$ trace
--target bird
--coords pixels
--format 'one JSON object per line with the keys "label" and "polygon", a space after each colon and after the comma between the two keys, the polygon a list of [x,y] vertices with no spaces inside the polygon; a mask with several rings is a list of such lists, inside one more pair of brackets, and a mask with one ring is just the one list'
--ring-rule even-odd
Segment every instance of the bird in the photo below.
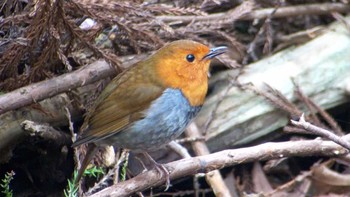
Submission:
{"label": "bird", "polygon": [[97,98],[93,106],[86,113],[83,124],[81,127],[81,134],[72,145],[73,148],[84,144],[88,144],[86,154],[78,171],[77,182],[80,180],[84,171],[93,157],[98,147],[109,145],[116,147],[144,153],[147,158],[153,163],[161,175],[165,175],[167,189],[170,182],[169,173],[163,165],[156,162],[152,158],[147,152],[156,150],[172,141],[179,136],[198,113],[204,102],[208,88],[208,80],[209,66],[212,59],[217,56],[226,52],[227,47],[223,46],[211,48],[198,42],[189,40],[176,40],[164,46],[144,60],[142,60],[115,77],[105,88]]}

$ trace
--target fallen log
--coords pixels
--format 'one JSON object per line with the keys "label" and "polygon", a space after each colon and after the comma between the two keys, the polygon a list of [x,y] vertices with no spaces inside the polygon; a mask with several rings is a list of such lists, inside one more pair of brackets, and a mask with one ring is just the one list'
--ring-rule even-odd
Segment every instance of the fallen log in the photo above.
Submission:
{"label": "fallen log", "polygon": [[[278,90],[290,100],[295,101],[296,97],[293,95],[294,87],[291,79],[294,79],[300,86],[303,92],[324,109],[328,109],[345,103],[349,101],[348,93],[346,88],[349,84],[350,68],[350,34],[344,24],[337,23],[330,26],[324,34],[301,46],[289,48],[272,56],[246,66],[243,72],[238,78],[238,83],[243,84],[251,83],[258,88],[263,88],[265,83]],[[243,91],[236,87],[232,87],[231,83],[227,79],[236,71],[225,71],[215,77],[217,81],[226,81],[226,83],[214,83],[213,92],[206,101],[205,105],[196,121],[197,125],[203,130],[208,119],[212,119],[207,130],[208,144],[212,152],[220,150],[237,145],[251,142],[276,130],[284,126],[288,123],[288,115],[275,108],[263,98],[249,91]],[[350,19],[346,18],[349,23]]]}

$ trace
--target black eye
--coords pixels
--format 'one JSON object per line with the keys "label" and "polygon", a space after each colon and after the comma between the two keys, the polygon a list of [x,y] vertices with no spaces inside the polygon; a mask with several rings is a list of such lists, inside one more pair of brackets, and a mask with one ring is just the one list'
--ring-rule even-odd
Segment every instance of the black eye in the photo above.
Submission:
{"label": "black eye", "polygon": [[189,62],[193,62],[195,60],[195,56],[192,54],[188,54],[186,57],[187,61]]}

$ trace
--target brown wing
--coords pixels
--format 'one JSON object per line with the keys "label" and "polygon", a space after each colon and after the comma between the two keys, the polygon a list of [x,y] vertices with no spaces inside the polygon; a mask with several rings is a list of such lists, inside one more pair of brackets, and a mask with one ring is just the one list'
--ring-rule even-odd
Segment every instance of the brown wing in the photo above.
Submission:
{"label": "brown wing", "polygon": [[89,112],[84,121],[83,128],[86,128],[80,139],[78,139],[72,146],[77,146],[81,144],[93,142],[114,134],[124,129],[135,121],[140,119],[144,116],[143,112],[150,106],[151,102],[160,96],[164,90],[164,88],[155,83],[153,83],[144,76],[142,77],[136,77],[135,71],[130,70],[130,71],[123,74],[119,77],[114,79],[105,89],[97,99],[95,107]]}

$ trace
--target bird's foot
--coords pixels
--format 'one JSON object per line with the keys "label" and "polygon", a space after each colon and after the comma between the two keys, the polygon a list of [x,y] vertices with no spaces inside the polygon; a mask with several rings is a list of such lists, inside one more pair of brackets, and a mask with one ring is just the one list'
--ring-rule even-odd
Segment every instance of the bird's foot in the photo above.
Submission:
{"label": "bird's foot", "polygon": [[170,185],[170,174],[168,170],[164,165],[157,162],[147,153],[145,151],[145,154],[144,154],[155,167],[158,172],[159,172],[160,176],[165,178],[166,182],[166,187],[164,191],[167,191],[169,189]]}
{"label": "bird's foot", "polygon": [[163,165],[156,162],[155,164],[154,162],[155,167],[162,177],[165,177],[166,183],[166,187],[164,191],[167,191],[169,189],[170,185],[170,174],[166,167]]}

